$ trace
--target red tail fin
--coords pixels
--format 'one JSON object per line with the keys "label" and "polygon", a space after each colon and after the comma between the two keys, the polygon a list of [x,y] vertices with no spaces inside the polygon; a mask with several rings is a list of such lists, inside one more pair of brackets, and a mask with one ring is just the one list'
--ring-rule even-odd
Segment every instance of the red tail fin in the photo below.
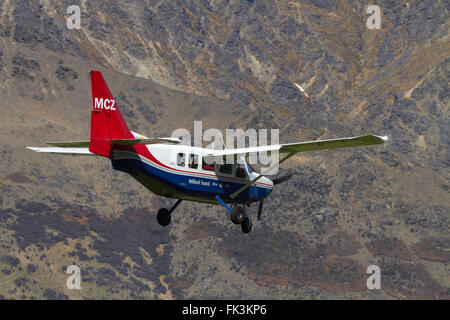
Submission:
{"label": "red tail fin", "polygon": [[135,137],[133,135],[129,130],[109,89],[100,71],[90,70],[91,78],[93,109],[91,112],[91,131],[89,151],[95,154],[107,157],[111,157],[111,144],[109,139],[131,139]]}

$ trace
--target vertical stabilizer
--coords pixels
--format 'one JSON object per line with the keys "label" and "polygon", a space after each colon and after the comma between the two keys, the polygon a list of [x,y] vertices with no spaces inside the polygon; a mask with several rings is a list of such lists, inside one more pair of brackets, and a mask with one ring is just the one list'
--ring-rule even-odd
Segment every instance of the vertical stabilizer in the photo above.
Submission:
{"label": "vertical stabilizer", "polygon": [[122,116],[114,98],[111,93],[100,71],[90,70],[92,91],[93,109],[91,112],[91,130],[89,151],[95,154],[107,157],[111,157],[111,144],[110,139],[133,139],[134,137],[128,128]]}

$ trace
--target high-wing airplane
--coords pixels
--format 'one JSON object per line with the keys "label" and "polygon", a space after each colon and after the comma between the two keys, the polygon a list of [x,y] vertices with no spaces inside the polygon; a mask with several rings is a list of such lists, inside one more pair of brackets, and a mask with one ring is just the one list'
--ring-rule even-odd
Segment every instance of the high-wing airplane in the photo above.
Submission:
{"label": "high-wing airplane", "polygon": [[[260,152],[279,152],[280,156],[277,165],[299,152],[383,144],[388,138],[372,135],[264,146],[234,149],[216,150],[205,148],[186,146],[177,138],[149,138],[129,130],[109,89],[100,71],[90,71],[91,79],[93,106],[91,113],[91,129],[89,141],[47,142],[53,147],[27,147],[37,152],[69,155],[102,156],[111,160],[113,168],[129,174],[155,194],[170,198],[177,199],[170,209],[162,208],[157,212],[157,220],[160,225],[167,226],[171,220],[171,214],[180,203],[184,200],[222,205],[230,214],[232,222],[239,225],[244,233],[249,233],[252,228],[251,220],[244,208],[255,202],[259,202],[257,219],[261,217],[263,201],[272,191],[273,186],[290,179],[290,175],[271,180],[264,174],[258,173],[245,161],[245,155]],[[218,160],[227,156],[240,157],[240,163],[229,163]]]}

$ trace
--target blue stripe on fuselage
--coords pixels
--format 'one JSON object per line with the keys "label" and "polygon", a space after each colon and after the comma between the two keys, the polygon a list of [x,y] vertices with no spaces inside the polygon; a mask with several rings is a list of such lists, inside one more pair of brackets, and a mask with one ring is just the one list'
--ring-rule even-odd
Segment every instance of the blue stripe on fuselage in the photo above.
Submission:
{"label": "blue stripe on fuselage", "polygon": [[[126,172],[134,176],[140,175],[149,176],[154,179],[157,179],[160,183],[175,189],[179,192],[191,196],[196,196],[209,198],[214,201],[215,196],[220,196],[226,201],[230,201],[229,196],[247,183],[246,181],[238,182],[232,182],[221,178],[216,179],[194,174],[188,175],[173,173],[163,170],[137,159],[121,159],[112,161],[114,169]],[[243,202],[245,203],[258,201],[267,196],[273,189],[267,188],[256,185],[252,185],[236,197],[233,202]]]}
{"label": "blue stripe on fuselage", "polygon": [[[219,178],[216,179],[194,174],[188,175],[168,172],[137,159],[121,159],[112,161],[114,169],[126,172],[134,176],[141,174],[156,179],[161,183],[175,189],[179,192],[191,196],[205,197],[214,200],[216,196],[220,196],[226,201],[230,201],[229,195],[238,190],[247,183],[247,181],[235,182]],[[252,202],[260,200],[266,197],[273,189],[259,186],[254,184],[242,192],[235,198],[233,202]]]}

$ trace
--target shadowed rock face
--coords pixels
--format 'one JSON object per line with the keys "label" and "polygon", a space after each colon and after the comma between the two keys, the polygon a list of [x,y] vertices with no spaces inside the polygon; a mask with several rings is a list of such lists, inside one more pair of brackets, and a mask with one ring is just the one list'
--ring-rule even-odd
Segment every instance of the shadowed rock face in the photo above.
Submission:
{"label": "shadowed rock face", "polygon": [[[361,265],[356,259],[361,248],[360,244],[356,242],[353,236],[342,232],[333,234],[324,242],[311,240],[296,233],[286,232],[274,232],[266,228],[257,231],[250,237],[243,239],[234,233],[222,235],[212,221],[209,225],[212,230],[209,234],[205,234],[204,229],[196,226],[204,226],[206,221],[190,226],[187,230],[186,239],[195,240],[213,235],[221,240],[216,243],[216,250],[225,257],[239,262],[245,269],[245,275],[259,286],[267,287],[290,286],[301,288],[311,285],[336,294],[344,292],[358,293],[366,290],[366,266]],[[380,241],[372,241],[367,245],[374,256],[380,256],[379,265],[382,271],[382,285],[389,295],[397,298],[436,299],[448,297],[446,289],[433,279],[423,265],[402,261],[407,260],[412,256],[402,251],[408,251],[406,246],[396,239],[384,239]],[[379,248],[383,252],[372,252]],[[235,272],[242,272],[241,266]]]}
{"label": "shadowed rock face", "polygon": [[[26,1],[0,2],[0,110],[0,277],[2,298],[93,299],[250,298],[350,298],[447,299],[450,285],[447,267],[449,260],[448,216],[449,206],[449,131],[447,108],[449,101],[449,76],[448,7],[441,1],[381,1],[382,30],[366,29],[366,2],[357,0],[272,2],[268,1],[225,1],[181,3],[162,1],[80,1],[82,30],[68,30],[64,16],[67,7],[78,1]],[[262,222],[254,221],[252,234],[245,235],[231,223],[223,208],[184,202],[174,213],[171,226],[165,229],[156,224],[155,214],[159,207],[170,206],[171,201],[156,197],[124,173],[114,171],[106,159],[52,156],[33,153],[23,147],[42,145],[43,141],[83,140],[89,137],[91,103],[89,69],[101,69],[131,130],[150,136],[169,136],[176,128],[192,129],[194,120],[203,120],[203,128],[280,128],[280,143],[370,133],[390,136],[385,146],[300,154],[282,165],[295,175],[288,181],[276,187],[265,202]],[[81,268],[82,290],[66,290],[67,266],[74,264]],[[374,264],[380,266],[382,290],[366,290],[367,267]],[[253,217],[257,211],[255,204],[247,210]]]}
{"label": "shadowed rock face", "polygon": [[[25,204],[17,204],[17,210],[9,210],[3,214],[15,222],[10,225],[14,237],[21,252],[28,252],[27,248],[36,247],[36,252],[42,252],[61,243],[68,244],[68,239],[78,239],[84,242],[88,239],[90,243],[86,248],[78,241],[69,251],[62,255],[76,260],[79,265],[105,265],[110,267],[100,267],[97,271],[92,273],[93,278],[83,279],[88,283],[93,280],[98,287],[115,287],[115,284],[120,284],[120,288],[132,290],[129,294],[140,295],[144,291],[151,292],[149,286],[139,280],[152,281],[166,273],[169,267],[173,238],[158,226],[155,220],[146,213],[148,208],[127,208],[119,218],[103,219],[91,208],[66,205],[52,209],[41,203],[29,202]],[[20,260],[13,256],[6,255],[2,257],[2,262],[13,269],[21,264]],[[44,297],[51,299],[58,299],[62,297],[49,288],[44,293]],[[155,294],[167,291],[158,281],[154,287]],[[37,267],[28,265],[27,270],[29,274],[36,271]],[[157,251],[160,246],[165,246],[163,251]],[[58,268],[58,263],[49,265]],[[149,257],[153,257],[152,262],[148,263]],[[86,270],[82,270],[82,274],[86,275]],[[22,278],[17,282],[24,283]]]}
{"label": "shadowed rock face", "polygon": [[345,290],[356,291],[364,290],[363,269],[357,262],[342,256],[337,257],[327,254],[329,247],[312,243],[308,239],[296,236],[289,232],[281,232],[273,233],[269,230],[264,230],[263,234],[248,239],[238,247],[231,246],[235,243],[229,238],[219,245],[224,255],[244,262],[248,269],[248,277],[260,285],[270,286],[291,284],[300,287],[307,284],[321,287],[326,290],[335,291]]}

